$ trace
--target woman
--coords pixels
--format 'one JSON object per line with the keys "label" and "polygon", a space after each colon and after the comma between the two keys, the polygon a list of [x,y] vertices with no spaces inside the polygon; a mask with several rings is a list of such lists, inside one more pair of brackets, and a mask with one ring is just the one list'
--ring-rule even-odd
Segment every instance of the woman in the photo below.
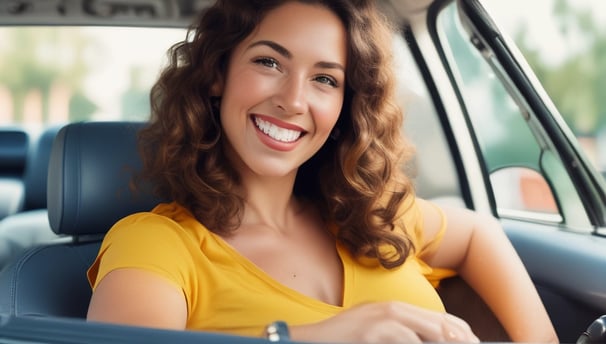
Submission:
{"label": "woman", "polygon": [[465,321],[447,314],[430,280],[438,280],[456,271],[489,303],[514,341],[557,341],[553,328],[526,272],[494,219],[461,209],[443,209],[415,197],[411,184],[401,171],[401,164],[410,151],[400,139],[401,112],[393,101],[394,82],[391,67],[391,29],[370,0],[311,0],[307,1],[261,0],[221,0],[203,13],[186,40],[173,48],[171,61],[152,90],[153,117],[140,138],[146,174],[160,196],[171,201],[145,213],[134,214],[118,222],[107,235],[88,275],[94,290],[87,319],[164,328],[202,330],[256,336],[264,334],[271,339],[288,335],[296,341],[361,342],[478,341]]}

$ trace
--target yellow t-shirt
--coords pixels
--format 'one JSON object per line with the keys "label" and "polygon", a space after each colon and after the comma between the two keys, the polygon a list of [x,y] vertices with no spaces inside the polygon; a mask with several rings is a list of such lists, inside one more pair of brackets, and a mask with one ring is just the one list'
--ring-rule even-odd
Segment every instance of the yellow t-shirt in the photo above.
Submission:
{"label": "yellow t-shirt", "polygon": [[[279,283],[235,250],[219,236],[211,232],[196,220],[186,209],[175,203],[159,204],[151,211],[131,215],[117,222],[107,234],[101,246],[99,254],[88,272],[89,282],[94,289],[105,275],[114,269],[125,268],[137,268],[156,273],[164,277],[183,291],[188,309],[187,329],[255,336],[261,334],[265,326],[275,320],[282,320],[292,325],[304,324],[323,320],[357,304],[376,301],[398,300],[434,310],[444,311],[444,307],[432,283],[451,274],[450,271],[432,269],[418,257],[434,249],[443,236],[445,225],[433,242],[419,249],[400,267],[388,270],[377,264],[370,265],[362,264],[353,258],[343,246],[337,244],[337,250],[343,264],[344,278],[342,306],[327,304],[298,292]],[[406,227],[411,229],[416,247],[422,242],[422,226],[419,208],[413,203],[404,216]]]}

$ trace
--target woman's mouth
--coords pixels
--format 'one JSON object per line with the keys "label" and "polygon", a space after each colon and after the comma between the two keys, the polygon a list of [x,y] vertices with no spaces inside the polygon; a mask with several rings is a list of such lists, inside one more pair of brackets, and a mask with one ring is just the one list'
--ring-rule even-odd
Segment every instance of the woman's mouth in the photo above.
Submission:
{"label": "woman's mouth", "polygon": [[302,136],[303,132],[299,130],[284,128],[263,119],[258,116],[253,116],[253,122],[258,129],[266,135],[274,140],[285,143],[289,143],[294,142]]}

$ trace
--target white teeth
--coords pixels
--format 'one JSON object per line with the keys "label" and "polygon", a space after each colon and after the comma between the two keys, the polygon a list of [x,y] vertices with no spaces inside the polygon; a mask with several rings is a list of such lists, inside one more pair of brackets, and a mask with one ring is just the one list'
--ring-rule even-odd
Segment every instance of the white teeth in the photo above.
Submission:
{"label": "white teeth", "polygon": [[299,131],[283,128],[277,126],[267,121],[265,121],[257,117],[254,117],[254,121],[257,127],[264,133],[269,136],[273,139],[278,141],[288,143],[296,141],[300,137],[302,133]]}

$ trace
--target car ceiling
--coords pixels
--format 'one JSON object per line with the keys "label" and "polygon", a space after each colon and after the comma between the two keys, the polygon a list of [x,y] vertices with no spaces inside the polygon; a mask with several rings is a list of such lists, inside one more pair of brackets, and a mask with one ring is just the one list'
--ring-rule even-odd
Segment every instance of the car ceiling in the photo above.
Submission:
{"label": "car ceiling", "polygon": [[[188,25],[194,14],[215,0],[1,0],[0,5],[0,25],[110,25],[176,27],[183,27]],[[379,6],[391,15],[397,14],[403,19],[427,8],[433,0],[378,0]]]}

